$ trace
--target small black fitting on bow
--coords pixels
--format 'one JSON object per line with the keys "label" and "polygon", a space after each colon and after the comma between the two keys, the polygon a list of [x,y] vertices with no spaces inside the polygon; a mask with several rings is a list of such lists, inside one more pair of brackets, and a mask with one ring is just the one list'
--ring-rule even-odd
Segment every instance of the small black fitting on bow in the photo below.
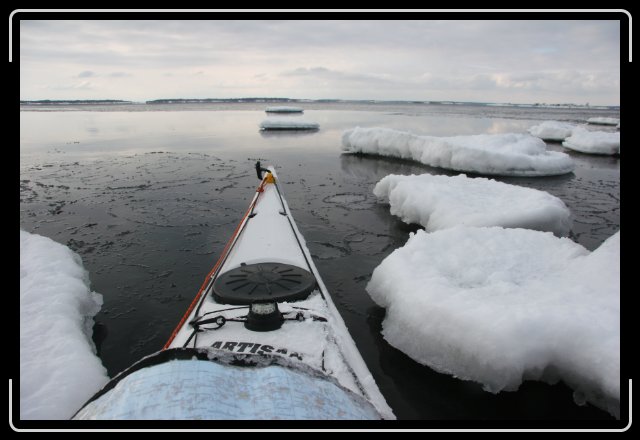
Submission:
{"label": "small black fitting on bow", "polygon": [[263,177],[262,173],[265,172],[270,172],[270,170],[265,168],[262,168],[261,166],[261,162],[259,161],[257,161],[255,165],[255,167],[258,179],[262,181]]}

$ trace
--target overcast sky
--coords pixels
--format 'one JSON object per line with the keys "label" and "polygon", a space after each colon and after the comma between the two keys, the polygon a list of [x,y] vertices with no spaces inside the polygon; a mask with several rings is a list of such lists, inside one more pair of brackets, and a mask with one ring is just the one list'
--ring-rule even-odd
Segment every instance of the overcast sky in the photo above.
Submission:
{"label": "overcast sky", "polygon": [[513,20],[495,21],[271,21],[267,20],[169,21],[49,21],[21,20],[20,25],[20,97],[24,100],[49,99],[120,99],[138,101],[163,98],[209,98],[268,97],[403,100],[440,100],[527,103],[539,102],[602,105],[620,105],[620,21]]}

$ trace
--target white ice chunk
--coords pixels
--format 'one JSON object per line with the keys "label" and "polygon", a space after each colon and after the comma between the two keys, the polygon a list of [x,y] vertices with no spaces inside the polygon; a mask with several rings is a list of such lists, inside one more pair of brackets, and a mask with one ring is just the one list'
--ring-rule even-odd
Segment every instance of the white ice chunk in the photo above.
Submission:
{"label": "white ice chunk", "polygon": [[347,152],[383,155],[417,161],[430,166],[489,175],[543,176],[565,174],[573,171],[574,167],[573,161],[567,154],[546,150],[546,144],[540,139],[530,135],[511,133],[445,137],[419,136],[411,133],[384,128],[356,128],[344,132],[342,139],[342,149]]}
{"label": "white ice chunk", "polygon": [[389,175],[382,179],[374,188],[374,195],[389,200],[391,214],[398,216],[406,223],[420,224],[430,231],[453,227],[458,225],[475,226],[500,226],[514,228],[526,228],[544,231],[550,231],[560,236],[568,234],[571,227],[570,211],[560,199],[546,192],[508,184],[485,178],[469,178],[462,174],[454,177],[425,174],[407,176]]}
{"label": "white ice chunk", "polygon": [[94,317],[102,305],[102,296],[89,290],[89,280],[80,257],[68,248],[50,239],[20,230],[20,419],[68,419],[96,392],[108,381],[107,371],[95,353],[95,348],[91,338]]}
{"label": "white ice chunk", "polygon": [[267,119],[260,124],[261,130],[315,130],[319,128],[319,124],[314,122],[306,121],[295,119]]}
{"label": "white ice chunk", "polygon": [[620,132],[614,132],[590,131],[579,127],[561,144],[566,148],[585,153],[594,154],[611,155],[620,153]]}
{"label": "white ice chunk", "polygon": [[544,140],[553,141],[562,141],[571,135],[573,130],[576,126],[572,124],[556,121],[545,121],[537,125],[533,126],[528,130],[530,134]]}
{"label": "white ice chunk", "polygon": [[617,125],[620,123],[620,119],[618,118],[602,117],[592,117],[587,120],[587,122],[591,124],[608,125]]}
{"label": "white ice chunk", "polygon": [[387,308],[382,333],[388,342],[418,362],[461,379],[481,382],[487,391],[516,390],[524,380],[542,380],[552,383],[561,379],[575,390],[574,397],[577,403],[588,401],[619,417],[620,393],[620,232],[614,235],[592,253],[567,238],[559,238],[549,233],[520,229],[457,227],[431,233],[420,231],[410,237],[406,245],[390,254],[374,271],[367,290],[376,303]]}
{"label": "white ice chunk", "polygon": [[301,113],[305,110],[299,107],[287,106],[272,106],[267,108],[266,107],[265,112],[270,113]]}

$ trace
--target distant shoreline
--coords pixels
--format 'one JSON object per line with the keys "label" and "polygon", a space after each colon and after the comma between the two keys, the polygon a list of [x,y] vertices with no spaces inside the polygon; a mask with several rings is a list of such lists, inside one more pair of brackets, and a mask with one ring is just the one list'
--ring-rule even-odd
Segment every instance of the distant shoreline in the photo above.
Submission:
{"label": "distant shoreline", "polygon": [[32,101],[28,100],[21,100],[19,105],[92,105],[101,104],[99,105],[108,104],[132,104],[135,103],[131,101],[119,100],[36,100]]}
{"label": "distant shoreline", "polygon": [[565,103],[561,104],[533,103],[528,104],[506,103],[453,101],[381,100],[356,100],[334,99],[304,99],[282,98],[265,98],[253,97],[251,98],[207,98],[203,99],[181,98],[160,99],[138,102],[123,100],[21,100],[19,104],[27,106],[34,105],[112,105],[145,104],[150,105],[163,104],[201,104],[224,103],[263,103],[267,104],[274,103],[341,103],[364,104],[375,104],[442,105],[492,106],[534,107],[545,108],[574,108],[619,110],[621,106],[593,105]]}

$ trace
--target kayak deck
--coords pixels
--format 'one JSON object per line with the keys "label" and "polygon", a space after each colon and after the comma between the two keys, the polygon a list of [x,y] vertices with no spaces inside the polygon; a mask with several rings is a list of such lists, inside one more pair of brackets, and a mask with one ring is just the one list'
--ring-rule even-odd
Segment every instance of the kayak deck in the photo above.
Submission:
{"label": "kayak deck", "polygon": [[[394,418],[393,413],[386,403],[347,330],[325,287],[313,262],[305,242],[297,227],[277,182],[275,171],[271,168],[258,189],[248,211],[231,240],[229,250],[221,256],[218,269],[208,276],[202,295],[197,306],[192,310],[167,347],[203,347],[240,354],[271,354],[288,358],[302,363],[337,380],[341,385],[371,401],[384,418]],[[245,304],[226,304],[218,302],[213,291],[216,279],[223,274],[246,265],[257,265],[262,263],[280,263],[295,266],[306,270],[315,277],[315,286],[305,299],[277,301],[277,306],[284,319],[280,328],[270,331],[251,331],[244,327],[250,307]],[[194,326],[189,324],[194,322],[199,331],[194,331]]]}

